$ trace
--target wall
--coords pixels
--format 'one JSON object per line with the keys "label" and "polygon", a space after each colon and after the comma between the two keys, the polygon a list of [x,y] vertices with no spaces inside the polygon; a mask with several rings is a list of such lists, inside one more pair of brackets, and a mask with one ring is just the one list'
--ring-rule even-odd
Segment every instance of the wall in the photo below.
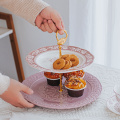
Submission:
{"label": "wall", "polygon": [[[56,38],[55,33],[49,34],[46,31],[45,33],[38,29],[37,27],[33,26],[29,23],[23,19],[15,15],[13,15],[13,17],[16,33],[19,47],[22,61],[23,66],[25,75],[25,77],[27,77],[35,73],[39,72],[39,71],[32,68],[26,63],[25,58],[28,53],[34,50],[44,46],[56,45]],[[10,44],[9,39],[9,37],[4,37],[6,38],[0,39],[0,72],[9,76],[12,78],[17,79],[17,76],[15,67],[13,58]],[[64,22],[65,28],[69,35],[69,29],[68,31],[69,23],[69,0],[62,0],[58,1],[54,0],[43,0],[48,3],[55,9],[59,12],[62,17]],[[0,7],[0,12],[12,13],[7,10],[3,8]],[[0,26],[6,27],[4,26],[6,26],[5,22],[1,20],[0,22]],[[69,36],[66,43],[67,46],[69,42]]]}

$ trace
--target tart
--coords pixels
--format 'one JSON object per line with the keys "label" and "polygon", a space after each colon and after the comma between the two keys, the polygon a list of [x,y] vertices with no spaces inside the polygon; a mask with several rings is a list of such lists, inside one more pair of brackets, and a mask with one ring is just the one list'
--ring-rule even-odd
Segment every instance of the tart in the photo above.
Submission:
{"label": "tart", "polygon": [[84,77],[85,73],[83,70],[77,70],[79,71],[67,72],[69,73],[64,73],[63,76],[67,79],[72,76],[74,76],[82,78]]}
{"label": "tart", "polygon": [[60,82],[59,73],[48,72],[44,72],[44,76],[48,79],[47,80],[48,85],[55,86],[59,86]]}
{"label": "tart", "polygon": [[67,88],[68,94],[69,96],[74,97],[79,97],[83,95],[84,90],[86,87],[86,81],[79,77],[73,76],[69,77],[67,80],[66,78],[65,85],[66,90]]}

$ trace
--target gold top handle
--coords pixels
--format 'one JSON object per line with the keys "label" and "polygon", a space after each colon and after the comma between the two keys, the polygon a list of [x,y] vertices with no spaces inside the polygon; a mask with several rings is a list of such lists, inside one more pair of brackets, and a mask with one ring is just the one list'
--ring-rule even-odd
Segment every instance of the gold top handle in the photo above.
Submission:
{"label": "gold top handle", "polygon": [[64,30],[64,33],[66,33],[66,37],[58,39],[58,35],[57,37],[58,33],[58,30],[56,33],[57,44],[60,45],[62,45],[66,42],[68,35],[66,30]]}

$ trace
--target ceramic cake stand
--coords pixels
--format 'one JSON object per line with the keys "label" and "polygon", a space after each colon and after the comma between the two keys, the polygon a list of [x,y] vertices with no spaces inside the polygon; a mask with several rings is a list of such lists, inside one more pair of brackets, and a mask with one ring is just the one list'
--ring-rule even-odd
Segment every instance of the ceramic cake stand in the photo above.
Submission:
{"label": "ceramic cake stand", "polygon": [[[47,81],[44,75],[44,72],[40,72],[36,74],[31,76],[22,82],[24,84],[31,88],[34,92],[34,94],[30,95],[28,95],[24,93],[23,94],[25,98],[26,99],[32,103],[33,103],[38,106],[55,109],[69,109],[73,108],[82,107],[96,100],[100,94],[102,89],[102,87],[98,79],[92,75],[88,73],[85,73],[85,75],[84,79],[86,80],[87,84],[87,86],[84,92],[83,96],[75,98],[76,97],[70,97],[67,92],[67,91],[64,87],[64,83],[65,79],[64,77],[62,81],[63,85],[63,92],[59,92],[59,86],[51,86],[47,84]],[[37,69],[41,71],[51,72],[58,73],[63,73],[75,71],[82,69],[92,63],[94,59],[94,56],[88,51],[87,50],[72,46],[62,46],[62,54],[75,54],[79,59],[79,64],[76,66],[66,70],[57,70],[53,69],[53,62],[57,59],[59,58],[59,50],[58,45],[54,45],[56,46],[51,46],[43,47],[33,51],[27,55],[26,60],[30,66]]]}

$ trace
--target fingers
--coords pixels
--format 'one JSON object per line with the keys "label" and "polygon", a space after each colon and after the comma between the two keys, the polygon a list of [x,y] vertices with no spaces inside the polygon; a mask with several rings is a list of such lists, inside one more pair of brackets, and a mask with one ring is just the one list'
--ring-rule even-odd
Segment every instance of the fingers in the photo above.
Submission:
{"label": "fingers", "polygon": [[62,34],[63,36],[64,32],[63,30],[59,30],[58,32],[61,36]]}
{"label": "fingers", "polygon": [[33,94],[33,90],[26,86],[22,84],[20,92],[21,91],[22,91],[27,94]]}
{"label": "fingers", "polygon": [[20,98],[19,103],[20,107],[29,108],[35,107],[33,106],[35,105],[31,103],[24,99],[24,98],[20,92],[20,97],[19,95]]}
{"label": "fingers", "polygon": [[22,105],[20,104],[16,104],[14,105],[13,103],[13,106],[22,108],[26,108]]}
{"label": "fingers", "polygon": [[22,108],[33,108],[34,106],[34,104],[30,103],[25,100],[24,99],[21,103],[21,104],[18,105]]}
{"label": "fingers", "polygon": [[58,31],[59,34],[62,35],[64,34],[64,30],[63,32],[64,28],[65,30],[64,25],[62,21],[61,24],[63,29]]}
{"label": "fingers", "polygon": [[39,26],[39,30],[40,29],[44,32],[46,32],[47,31],[43,23],[40,28]]}
{"label": "fingers", "polygon": [[50,27],[47,21],[47,20],[42,21],[44,22],[44,26],[46,30],[50,33],[54,32],[53,31]]}
{"label": "fingers", "polygon": [[52,20],[48,20],[48,21],[45,19],[44,18],[43,25],[42,23],[41,27],[39,27],[42,31],[46,32],[47,30],[49,33],[56,32],[57,32],[57,28],[53,22]]}
{"label": "fingers", "polygon": [[48,20],[48,24],[51,30],[55,32],[57,32],[57,28],[53,22],[52,20]]}
{"label": "fingers", "polygon": [[43,20],[43,18],[39,15],[36,17],[35,24],[38,28],[41,27]]}
{"label": "fingers", "polygon": [[[59,18],[55,17],[55,21],[53,21],[50,19],[48,20],[44,19],[44,21],[41,17],[37,17],[36,19],[36,23],[35,21],[37,27],[43,31],[44,32],[48,31],[50,33],[55,32],[56,34],[57,30],[59,30],[59,34],[62,34],[60,35],[64,34],[64,33],[63,29],[64,31],[64,26],[62,21],[60,20],[62,19],[57,19]],[[41,23],[41,21],[42,21],[42,22]]]}
{"label": "fingers", "polygon": [[24,99],[21,93],[20,93],[19,97],[16,102],[15,100],[14,103],[11,103],[13,106],[23,108],[30,108],[34,107],[34,104],[30,103]]}
{"label": "fingers", "polygon": [[25,108],[23,105],[19,104],[18,103],[17,107],[24,108]]}
{"label": "fingers", "polygon": [[[19,107],[23,107],[30,108],[34,107],[34,105],[30,103],[26,100],[24,98],[20,92],[19,97],[18,103],[20,104]],[[21,88],[21,92],[22,91],[27,94],[33,94],[33,90],[26,86],[22,84]]]}
{"label": "fingers", "polygon": [[45,31],[43,32],[47,31],[50,33],[58,31],[56,30],[60,30],[59,33],[59,34],[63,34],[64,32],[63,33],[64,27],[63,21],[61,17],[57,11],[50,7],[45,7],[47,8],[43,9],[37,17],[36,20],[36,24],[38,27],[39,28],[43,31]]}
{"label": "fingers", "polygon": [[59,30],[63,29],[62,24],[62,20],[59,14],[56,13],[55,15],[55,13],[51,15],[51,17],[53,21],[58,29]]}
{"label": "fingers", "polygon": [[[44,20],[42,25],[40,26],[42,27],[38,27],[43,31],[45,32],[48,31],[50,33],[55,32],[56,33],[58,29],[57,28],[55,24],[55,22],[54,24],[52,20],[47,20],[49,21],[45,20]],[[60,35],[64,34],[64,31],[63,30],[59,30],[59,34],[62,34]],[[62,24],[63,28],[65,27],[63,26]]]}

